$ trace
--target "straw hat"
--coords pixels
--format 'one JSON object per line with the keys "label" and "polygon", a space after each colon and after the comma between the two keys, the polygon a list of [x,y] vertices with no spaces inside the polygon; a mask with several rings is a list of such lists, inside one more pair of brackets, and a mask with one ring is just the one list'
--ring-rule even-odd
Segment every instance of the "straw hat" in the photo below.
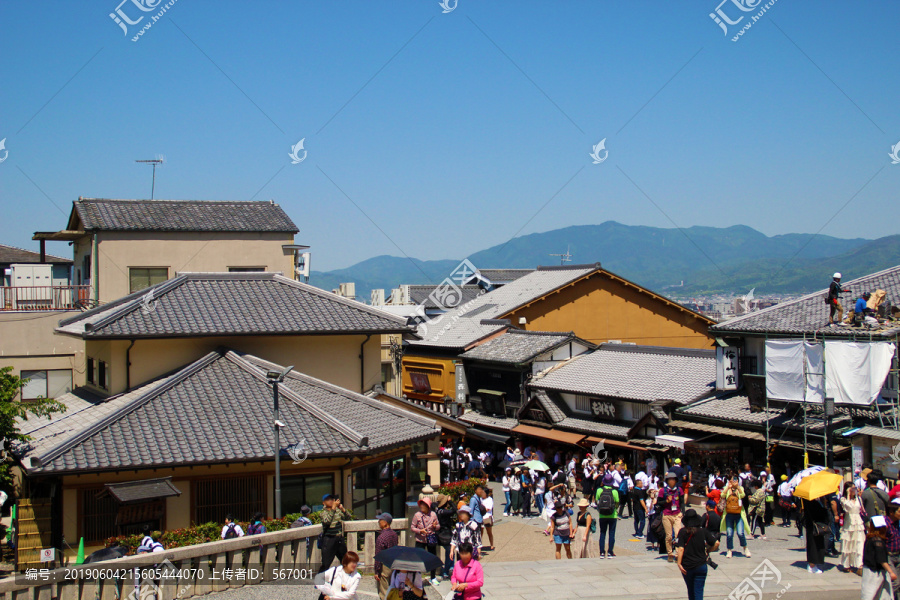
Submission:
{"label": "straw hat", "polygon": [[578,502],[578,507],[586,507],[590,506],[590,503],[587,498],[583,498]]}

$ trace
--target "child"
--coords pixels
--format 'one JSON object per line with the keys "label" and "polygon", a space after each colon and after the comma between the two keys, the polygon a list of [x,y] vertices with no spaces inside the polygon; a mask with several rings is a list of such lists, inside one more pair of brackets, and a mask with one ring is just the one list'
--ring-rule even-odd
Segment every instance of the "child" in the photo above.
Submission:
{"label": "child", "polygon": [[472,545],[473,551],[473,557],[477,560],[482,546],[480,529],[477,523],[471,519],[471,508],[466,505],[459,508],[457,514],[458,521],[455,527],[451,540],[451,559],[456,559],[459,553],[459,548],[461,544],[468,543]]}

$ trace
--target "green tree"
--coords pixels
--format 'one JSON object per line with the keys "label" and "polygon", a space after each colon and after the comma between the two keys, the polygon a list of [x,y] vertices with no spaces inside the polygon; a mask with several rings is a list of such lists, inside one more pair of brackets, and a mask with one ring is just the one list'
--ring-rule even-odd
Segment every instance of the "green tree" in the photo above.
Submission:
{"label": "green tree", "polygon": [[65,412],[65,405],[54,399],[40,399],[21,403],[17,398],[21,389],[28,381],[11,374],[12,367],[2,367],[0,371],[0,435],[3,445],[0,460],[0,485],[9,484],[11,479],[11,468],[14,463],[13,449],[17,444],[29,441],[29,436],[21,433],[18,426],[20,420],[26,420],[32,418],[48,417],[56,413]]}

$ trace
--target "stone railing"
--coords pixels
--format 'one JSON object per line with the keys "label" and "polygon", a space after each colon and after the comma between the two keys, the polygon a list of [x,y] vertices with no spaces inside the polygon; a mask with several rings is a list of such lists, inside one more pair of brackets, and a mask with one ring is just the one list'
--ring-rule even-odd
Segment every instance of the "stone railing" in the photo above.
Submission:
{"label": "stone railing", "polygon": [[[156,553],[135,555],[101,562],[31,572],[0,580],[0,600],[180,600],[238,587],[282,580],[286,583],[309,584],[321,561],[321,553],[316,543],[321,530],[320,524],[306,527],[187,546]],[[375,551],[375,538],[379,528],[376,520],[344,522],[348,550],[360,551],[361,568],[371,568]],[[391,526],[399,533],[401,546],[407,544],[408,519],[395,519]]]}

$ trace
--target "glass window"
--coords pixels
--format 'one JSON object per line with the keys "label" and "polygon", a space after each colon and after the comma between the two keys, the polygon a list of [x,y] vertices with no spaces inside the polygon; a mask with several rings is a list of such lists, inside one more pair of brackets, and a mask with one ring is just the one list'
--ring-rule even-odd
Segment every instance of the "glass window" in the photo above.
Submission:
{"label": "glass window", "polygon": [[22,400],[32,400],[40,398],[55,398],[71,391],[72,389],[72,370],[43,370],[41,371],[21,371],[21,378],[29,380],[22,389]]}
{"label": "glass window", "polygon": [[314,512],[320,510],[324,506],[321,499],[324,495],[335,491],[334,477],[332,473],[322,475],[307,475],[282,477],[281,482],[282,508],[282,514],[286,515],[294,513],[299,513],[301,508],[304,504],[309,505]]}
{"label": "glass window", "polygon": [[357,469],[352,472],[353,500],[353,510],[355,519],[372,519],[383,510],[395,515],[405,515],[405,502],[407,489],[406,466],[405,457],[398,457]]}
{"label": "glass window", "polygon": [[109,385],[107,377],[108,377],[108,372],[107,363],[103,361],[97,361],[98,365],[98,372],[97,381],[96,385],[104,389],[108,389]]}
{"label": "glass window", "polygon": [[267,268],[263,267],[228,267],[228,272],[265,272]]}
{"label": "glass window", "polygon": [[88,383],[94,384],[96,383],[95,376],[95,362],[93,358],[87,358],[86,375],[86,379]]}
{"label": "glass window", "polygon": [[156,268],[133,268],[129,268],[130,292],[133,293],[165,281],[168,279],[168,267]]}

